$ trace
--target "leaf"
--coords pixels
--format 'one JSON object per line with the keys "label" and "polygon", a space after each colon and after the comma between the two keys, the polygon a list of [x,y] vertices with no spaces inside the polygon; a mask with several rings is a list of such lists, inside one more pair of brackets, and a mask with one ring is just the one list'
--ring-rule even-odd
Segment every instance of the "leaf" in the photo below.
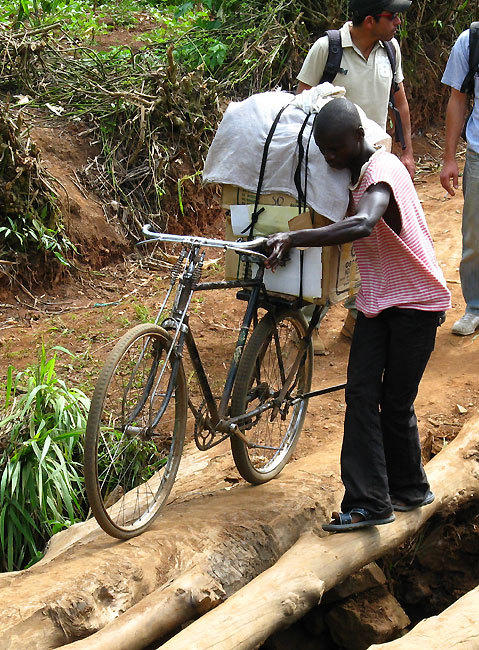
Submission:
{"label": "leaf", "polygon": [[19,475],[20,477],[21,463],[17,462],[13,470],[11,478],[11,492],[12,496],[15,492],[18,484]]}
{"label": "leaf", "polygon": [[[21,9],[23,14],[22,17],[24,16],[27,17],[30,15],[30,10],[28,2],[28,0],[20,0]],[[19,19],[21,19],[20,16]]]}
{"label": "leaf", "polygon": [[12,571],[14,567],[13,561],[14,553],[14,544],[13,527],[9,520],[7,523],[7,570]]}
{"label": "leaf", "polygon": [[12,501],[11,505],[18,510],[19,513],[21,517],[26,519],[30,524],[32,528],[38,532],[40,532],[40,531],[37,525],[34,520],[26,510],[22,508],[20,504],[16,501]]}
{"label": "leaf", "polygon": [[10,473],[11,467],[10,461],[6,461],[8,462],[4,468],[0,484],[0,504],[3,503],[4,499],[6,486],[8,478]]}
{"label": "leaf", "polygon": [[39,466],[41,467],[50,447],[52,441],[49,435],[47,435],[41,455],[40,459],[39,460]]}
{"label": "leaf", "polygon": [[37,386],[29,393],[25,403],[25,408],[29,408],[36,396],[40,391],[45,389],[49,387],[45,384],[41,384]]}
{"label": "leaf", "polygon": [[5,503],[0,514],[0,544],[3,550],[5,550],[5,521],[7,510],[9,506],[9,503]]}
{"label": "leaf", "polygon": [[[29,528],[21,523],[13,509],[11,508],[10,517],[14,524],[16,528],[20,533],[24,537],[29,541],[32,547],[36,550],[35,543],[33,537]],[[24,517],[26,513],[22,512],[22,514]]]}
{"label": "leaf", "polygon": [[63,519],[60,513],[57,508],[55,503],[51,496],[47,496],[46,499],[48,505],[50,509],[55,516],[57,520],[63,520]]}
{"label": "leaf", "polygon": [[179,6],[174,15],[174,17],[176,20],[181,17],[182,17],[194,8],[194,2],[190,1],[188,1]]}
{"label": "leaf", "polygon": [[9,408],[10,403],[10,399],[12,391],[13,381],[13,366],[9,364],[7,371],[6,395],[5,400],[5,409]]}
{"label": "leaf", "polygon": [[63,352],[70,356],[70,357],[75,358],[76,355],[66,348],[62,346],[56,345],[51,348],[52,350],[59,351]]}

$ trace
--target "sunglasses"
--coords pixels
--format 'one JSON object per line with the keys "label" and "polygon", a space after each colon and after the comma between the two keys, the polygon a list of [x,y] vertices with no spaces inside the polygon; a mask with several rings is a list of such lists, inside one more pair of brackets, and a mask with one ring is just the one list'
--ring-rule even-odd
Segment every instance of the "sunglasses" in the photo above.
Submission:
{"label": "sunglasses", "polygon": [[393,21],[397,18],[398,14],[398,12],[393,13],[387,12],[383,12],[381,13],[376,15],[375,17],[378,18],[384,17],[391,21]]}

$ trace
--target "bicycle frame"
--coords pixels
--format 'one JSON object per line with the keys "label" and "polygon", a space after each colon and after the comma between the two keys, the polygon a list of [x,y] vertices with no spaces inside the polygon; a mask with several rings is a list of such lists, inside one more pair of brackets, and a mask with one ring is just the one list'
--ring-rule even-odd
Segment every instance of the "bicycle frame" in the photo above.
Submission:
{"label": "bicycle frame", "polygon": [[[327,306],[316,306],[307,334],[299,343],[297,356],[287,377],[283,377],[283,386],[279,395],[259,407],[234,418],[228,417],[228,409],[239,364],[252,322],[256,325],[258,308],[263,307],[274,316],[276,309],[286,306],[299,309],[303,304],[300,298],[290,301],[270,297],[267,293],[263,282],[264,268],[262,261],[267,258],[253,248],[265,242],[264,238],[248,242],[232,242],[196,237],[169,235],[152,232],[147,225],[142,231],[150,240],[182,243],[183,248],[171,274],[171,284],[155,321],[172,334],[172,342],[165,365],[173,354],[177,365],[181,361],[185,343],[208,411],[208,417],[202,415],[188,398],[188,404],[197,422],[205,427],[211,438],[208,443],[201,444],[196,436],[196,444],[201,450],[214,446],[233,434],[240,436],[246,444],[251,445],[240,429],[243,423],[267,410],[272,410],[272,418],[278,414],[279,408],[290,388],[297,371],[305,361],[307,348],[314,329],[327,312]],[[193,294],[197,291],[234,288],[249,289],[248,294],[240,292],[237,296],[247,300],[247,305],[219,404],[213,395],[189,322],[188,310]],[[257,270],[253,279],[199,283],[205,254],[200,251],[204,246],[234,250],[242,255],[247,264],[257,263]],[[344,388],[345,384],[311,392],[291,400],[291,405],[314,396]],[[165,320],[161,321],[165,307],[176,283],[178,287],[171,312]],[[273,330],[279,353],[278,362],[282,366],[281,351],[279,347],[277,330]],[[159,420],[162,409],[153,420]]]}

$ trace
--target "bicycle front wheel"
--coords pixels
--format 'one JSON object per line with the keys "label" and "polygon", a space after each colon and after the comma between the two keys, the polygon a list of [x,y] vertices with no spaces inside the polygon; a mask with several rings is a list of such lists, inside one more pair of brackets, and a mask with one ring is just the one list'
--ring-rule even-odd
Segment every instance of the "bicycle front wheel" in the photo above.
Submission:
{"label": "bicycle front wheel", "polygon": [[100,526],[109,534],[120,539],[126,539],[142,533],[159,513],[171,490],[178,469],[185,436],[187,409],[187,390],[182,361],[169,354],[172,339],[161,327],[151,324],[143,324],[132,329],[121,338],[108,357],[97,382],[92,399],[86,430],[84,461],[85,486],[91,509]]}
{"label": "bicycle front wheel", "polygon": [[[301,312],[289,310],[274,317],[269,313],[264,316],[253,332],[240,361],[232,396],[231,415],[235,417],[259,407],[278,396],[298,353],[298,344],[308,330],[306,322]],[[253,446],[249,446],[238,436],[232,434],[231,445],[235,464],[242,477],[250,483],[259,484],[271,480],[281,471],[291,456],[302,428],[307,408],[307,399],[291,406],[293,398],[310,390],[313,365],[313,350],[310,342],[304,361],[300,366],[277,414],[269,409],[251,419],[241,430]]]}

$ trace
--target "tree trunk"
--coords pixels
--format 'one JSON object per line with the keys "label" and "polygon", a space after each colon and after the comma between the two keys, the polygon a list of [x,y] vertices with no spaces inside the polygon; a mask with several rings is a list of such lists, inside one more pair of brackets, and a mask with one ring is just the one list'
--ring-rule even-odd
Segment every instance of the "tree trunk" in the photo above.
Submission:
{"label": "tree trunk", "polygon": [[[161,647],[165,649],[184,650],[198,650],[232,648],[236,650],[255,648],[277,629],[296,620],[318,602],[322,587],[326,591],[366,564],[401,544],[409,537],[417,532],[434,512],[455,511],[460,504],[479,497],[479,419],[467,424],[457,438],[427,465],[427,475],[437,498],[431,505],[404,513],[397,513],[395,523],[339,535],[332,535],[322,539],[313,533],[306,534],[272,567],[229,598],[226,602],[193,623]],[[298,580],[298,570],[304,578]]]}
{"label": "tree trunk", "polygon": [[[165,644],[165,648],[185,649],[202,648],[254,648],[280,626],[293,622],[319,601],[323,592],[414,534],[435,511],[453,511],[462,503],[479,495],[479,425],[477,421],[466,426],[457,439],[427,465],[428,474],[437,499],[428,507],[398,515],[394,524],[348,534],[327,536],[319,528],[340,501],[342,490],[338,477],[330,469],[336,469],[339,450],[326,450],[290,464],[277,479],[259,487],[240,485],[231,489],[233,470],[230,454],[219,456],[217,448],[206,454],[187,457],[170,503],[152,527],[140,537],[120,543],[103,534],[93,522],[84,523],[85,536],[78,526],[59,543],[53,543],[44,561],[30,569],[0,579],[0,648],[5,649],[47,649],[71,643],[73,647],[100,650],[111,648],[134,650],[177,628],[181,624],[228,598],[226,602],[200,618]],[[198,485],[209,487],[208,492],[198,494]],[[88,636],[86,643],[74,641]]]}
{"label": "tree trunk", "polygon": [[194,568],[164,587],[152,592],[112,622],[91,636],[64,646],[76,650],[118,650],[122,648],[130,650],[142,649],[186,621],[200,616],[223,600],[225,596],[223,589],[212,577]]}
{"label": "tree trunk", "polygon": [[[341,484],[330,468],[331,461],[324,454],[305,458],[289,465],[277,479],[261,486],[252,487],[238,481],[228,442],[208,452],[195,452],[182,458],[181,471],[166,509],[147,531],[139,537],[122,542],[105,535],[92,520],[78,525],[54,538],[44,559],[28,570],[0,576],[0,649],[5,650],[40,650],[58,647],[89,637],[80,647],[112,647],[110,632],[115,637],[114,650],[144,648],[144,627],[154,625],[156,638],[176,629],[182,623],[218,604],[271,565],[307,530],[318,529],[341,498]],[[104,632],[97,637],[95,633],[104,628]],[[335,461],[340,451],[334,450]]]}
{"label": "tree trunk", "polygon": [[394,641],[382,644],[377,644],[370,646],[369,650],[383,648],[387,650],[422,650],[426,648],[430,650],[454,649],[467,650],[476,650],[479,646],[479,586],[458,599],[455,603],[438,615],[422,621],[403,637]]}

